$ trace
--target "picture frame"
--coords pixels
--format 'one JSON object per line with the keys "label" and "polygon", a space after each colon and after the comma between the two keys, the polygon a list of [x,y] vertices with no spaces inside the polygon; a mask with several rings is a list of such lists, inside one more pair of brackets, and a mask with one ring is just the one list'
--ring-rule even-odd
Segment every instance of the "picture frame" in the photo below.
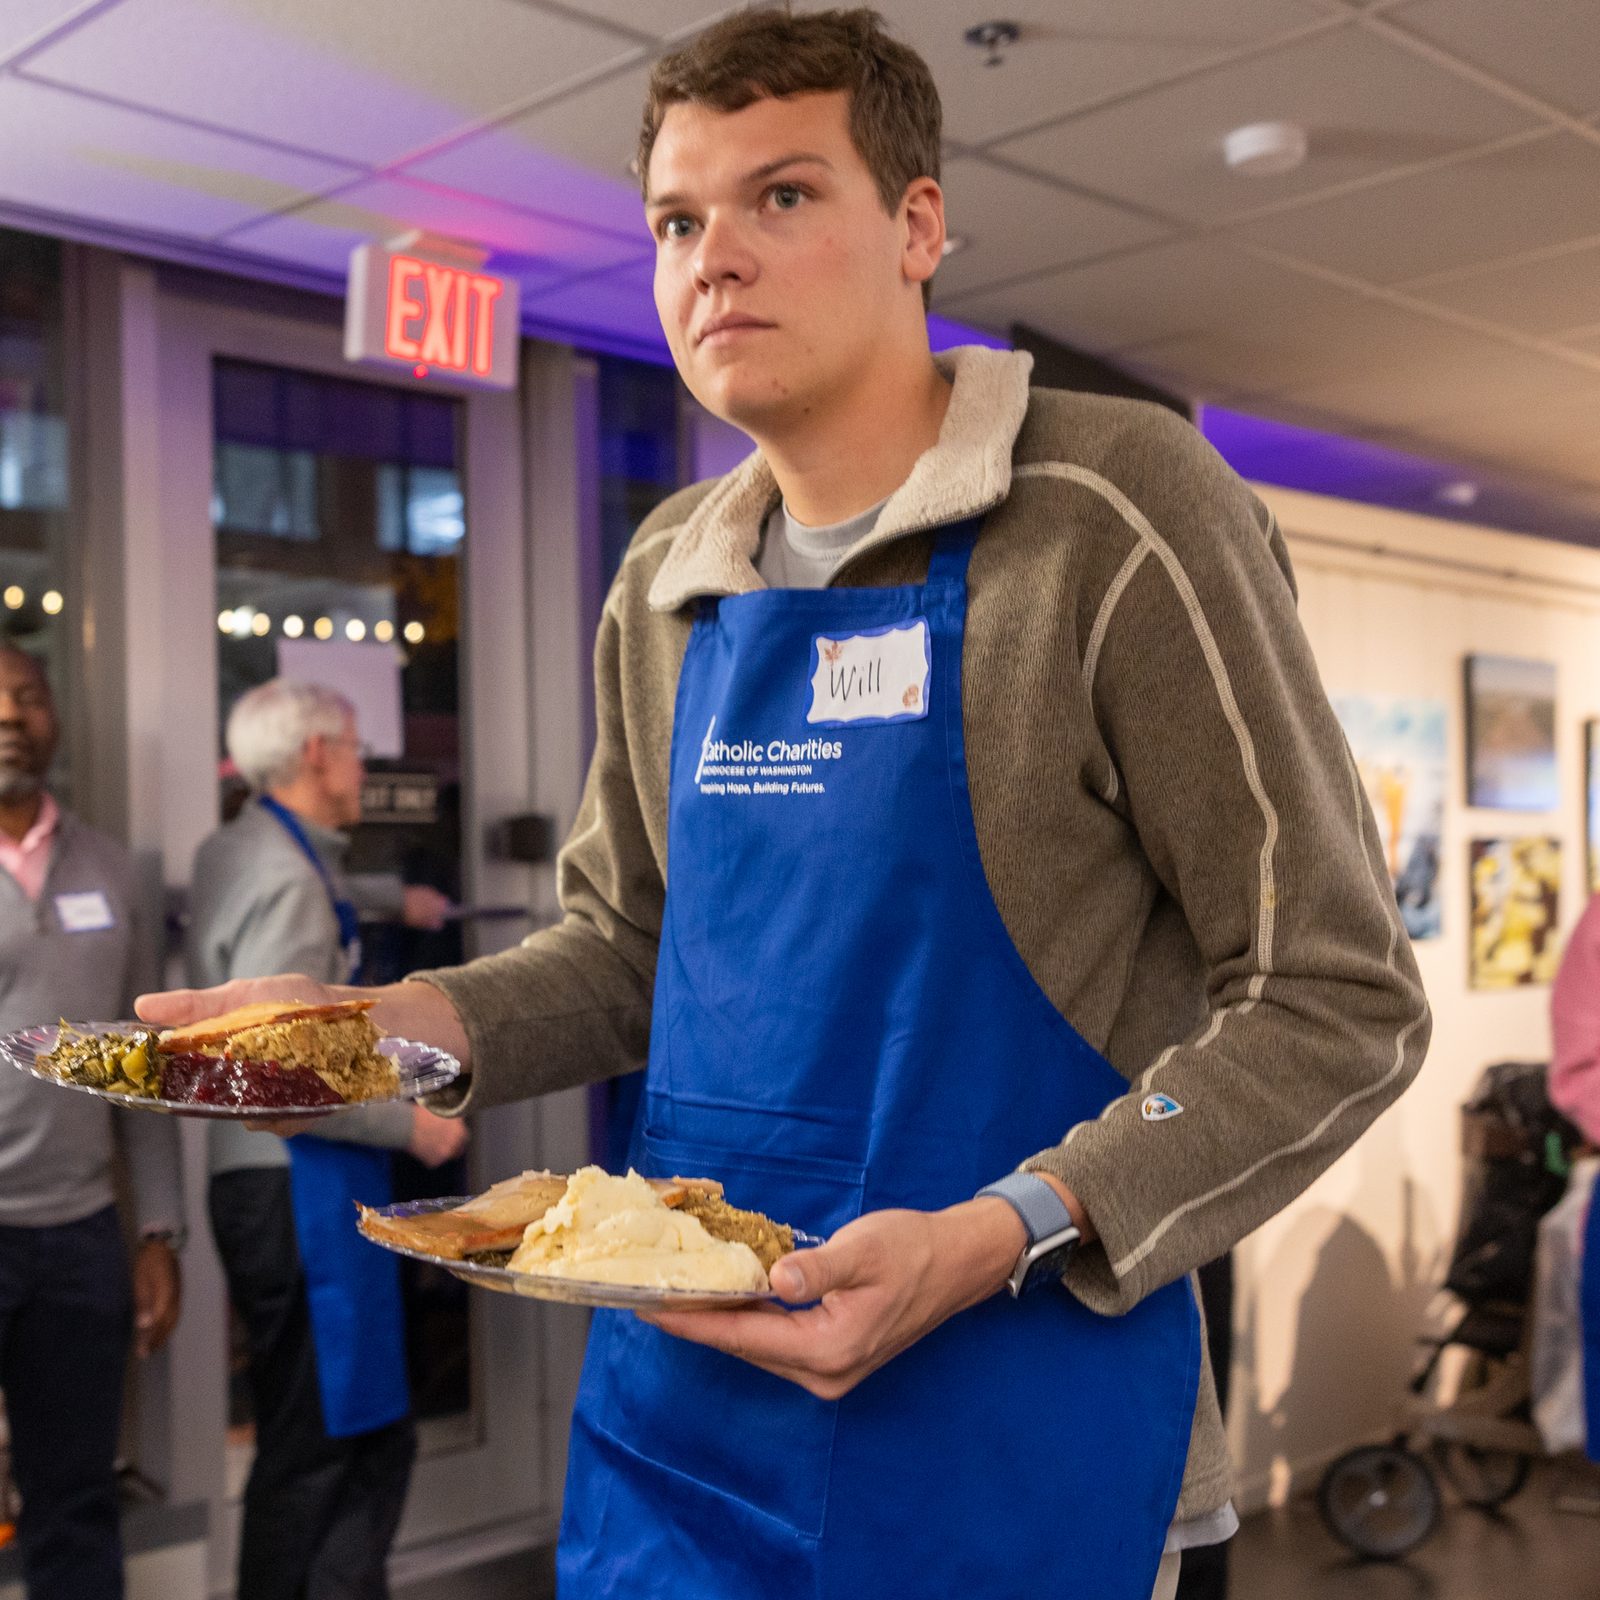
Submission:
{"label": "picture frame", "polygon": [[1486,654],[1469,654],[1465,659],[1465,734],[1468,806],[1499,811],[1550,812],[1560,807],[1556,738],[1556,666],[1550,662]]}

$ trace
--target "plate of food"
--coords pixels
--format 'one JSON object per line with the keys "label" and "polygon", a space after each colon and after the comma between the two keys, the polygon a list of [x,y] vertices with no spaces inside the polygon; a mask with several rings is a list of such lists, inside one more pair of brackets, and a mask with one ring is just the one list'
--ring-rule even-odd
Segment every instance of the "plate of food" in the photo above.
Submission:
{"label": "plate of food", "polygon": [[726,1308],[775,1299],[767,1274],[781,1256],[822,1241],[726,1201],[720,1182],[703,1178],[646,1179],[633,1172],[618,1177],[591,1165],[569,1176],[530,1171],[497,1184],[479,1196],[414,1201],[381,1208],[359,1207],[358,1227],[370,1241],[405,1256],[437,1265],[473,1284],[543,1300],[596,1307],[697,1309]]}
{"label": "plate of food", "polygon": [[352,1104],[413,1099],[446,1087],[460,1074],[460,1062],[446,1052],[405,1039],[381,1036],[368,1013],[376,1001],[360,999],[328,1004],[292,1001],[256,1003],[179,1029],[157,1030],[136,1022],[62,1023],[36,1026],[0,1038],[0,1057],[40,1080],[131,1106],[188,1116],[280,1118],[323,1115]]}

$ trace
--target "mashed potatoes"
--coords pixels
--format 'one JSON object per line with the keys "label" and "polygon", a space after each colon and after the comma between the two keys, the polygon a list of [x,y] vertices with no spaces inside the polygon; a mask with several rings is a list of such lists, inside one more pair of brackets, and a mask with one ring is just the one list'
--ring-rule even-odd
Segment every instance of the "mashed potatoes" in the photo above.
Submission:
{"label": "mashed potatoes", "polygon": [[522,1242],[509,1261],[510,1270],[598,1283],[684,1290],[765,1293],[768,1289],[767,1275],[748,1244],[714,1239],[698,1219],[668,1208],[650,1184],[635,1172],[619,1178],[591,1165],[573,1174],[561,1199],[525,1230]]}

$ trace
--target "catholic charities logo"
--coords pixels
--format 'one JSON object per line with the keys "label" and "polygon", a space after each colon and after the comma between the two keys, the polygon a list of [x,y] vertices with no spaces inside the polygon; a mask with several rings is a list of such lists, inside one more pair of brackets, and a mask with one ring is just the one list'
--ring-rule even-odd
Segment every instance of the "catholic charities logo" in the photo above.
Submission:
{"label": "catholic charities logo", "polygon": [[918,617],[912,624],[845,636],[818,635],[813,642],[811,700],[806,719],[809,724],[827,726],[916,720],[926,716],[931,654],[927,621]]}

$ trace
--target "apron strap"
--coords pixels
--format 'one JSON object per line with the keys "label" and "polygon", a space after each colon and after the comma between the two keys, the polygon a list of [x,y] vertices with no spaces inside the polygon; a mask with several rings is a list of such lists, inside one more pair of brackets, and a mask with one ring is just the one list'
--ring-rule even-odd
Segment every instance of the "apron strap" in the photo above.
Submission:
{"label": "apron strap", "polygon": [[983,517],[972,517],[938,529],[930,558],[927,580],[928,587],[963,587],[972,552],[982,526]]}

